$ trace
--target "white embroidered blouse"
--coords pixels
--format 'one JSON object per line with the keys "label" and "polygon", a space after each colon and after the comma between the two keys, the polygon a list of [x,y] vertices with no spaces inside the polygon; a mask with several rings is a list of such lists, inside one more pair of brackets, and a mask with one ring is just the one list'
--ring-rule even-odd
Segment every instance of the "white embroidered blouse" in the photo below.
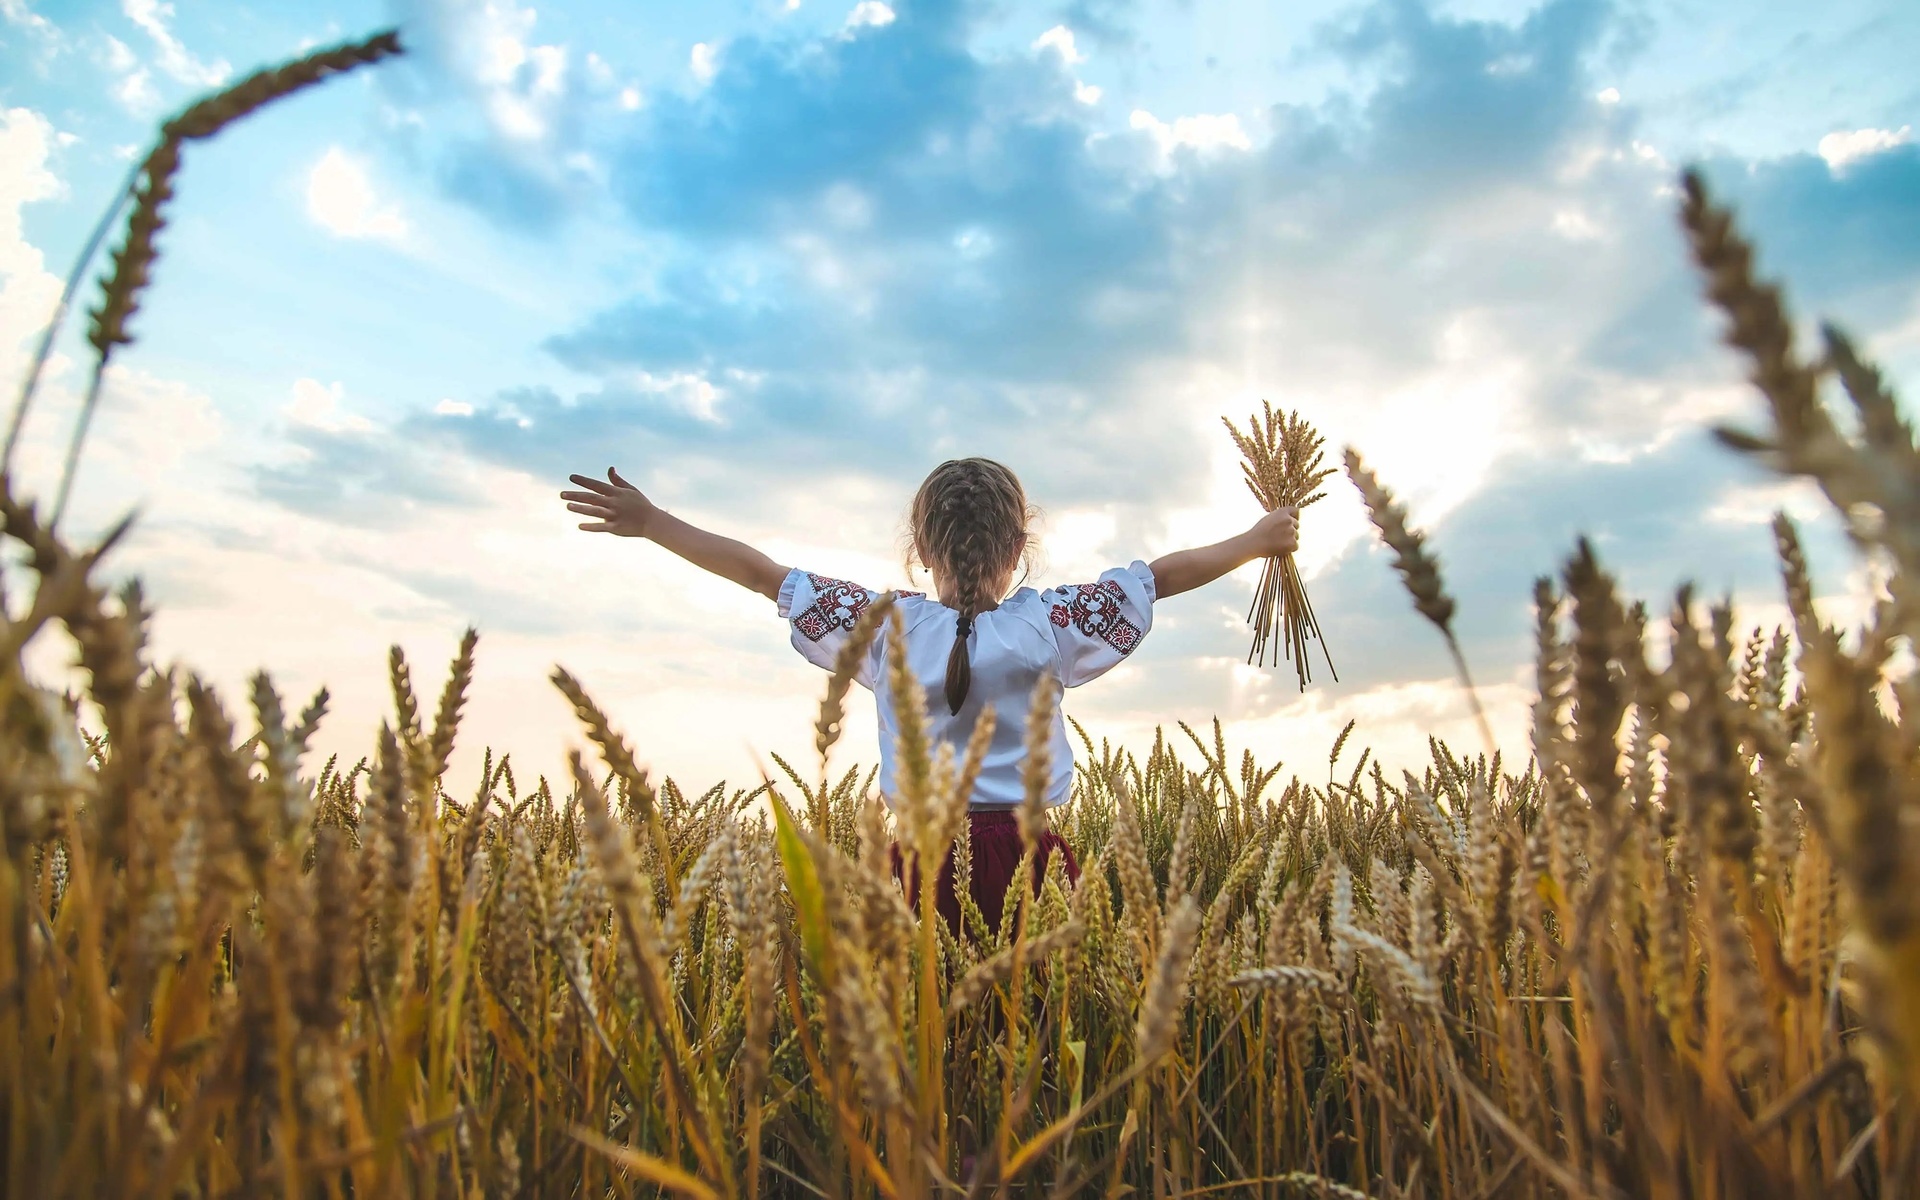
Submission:
{"label": "white embroidered blouse", "polygon": [[[1104,674],[1130,654],[1149,630],[1156,583],[1148,565],[1138,562],[1104,572],[1095,583],[1046,589],[1021,588],[994,609],[975,615],[970,641],[970,690],[958,713],[949,715],[943,685],[958,619],[955,611],[919,593],[899,592],[896,607],[904,626],[909,666],[924,688],[930,735],[962,756],[981,710],[991,705],[997,718],[978,779],[972,804],[977,808],[1010,807],[1021,802],[1025,731],[1033,694],[1043,673],[1055,680],[1050,782],[1045,803],[1056,806],[1068,800],[1073,776],[1073,748],[1058,701],[1061,688],[1081,685]],[[778,594],[778,612],[790,622],[792,644],[809,661],[829,671],[862,612],[880,594],[860,586],[795,569],[789,572]],[[898,731],[889,694],[883,636],[859,664],[856,680],[877,695],[881,759],[879,786],[890,804],[895,793],[895,743]]]}

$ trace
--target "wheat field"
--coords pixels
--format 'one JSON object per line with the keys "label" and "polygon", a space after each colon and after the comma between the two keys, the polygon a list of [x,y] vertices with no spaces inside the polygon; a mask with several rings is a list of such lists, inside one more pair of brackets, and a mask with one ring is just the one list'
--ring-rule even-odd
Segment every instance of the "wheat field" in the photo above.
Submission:
{"label": "wheat field", "polygon": [[[1071,803],[1023,814],[1028,838],[1051,819],[1084,864],[1082,880],[1010,895],[1001,926],[950,934],[925,890],[907,896],[887,867],[890,843],[931,863],[963,832],[972,756],[930,751],[918,713],[901,711],[901,796],[889,814],[860,768],[828,774],[852,663],[828,684],[813,747],[759,788],[696,791],[642,771],[630,741],[565,671],[554,673],[598,755],[561,781],[520,779],[490,750],[476,794],[442,788],[478,644],[470,632],[436,699],[392,651],[392,718],[359,763],[309,761],[325,693],[295,714],[263,673],[243,699],[150,661],[138,585],[107,593],[94,572],[124,528],[82,549],[0,478],[0,522],[8,542],[0,693],[0,1176],[8,1196],[572,1197],[677,1196],[1874,1197],[1920,1195],[1920,682],[1894,669],[1896,648],[1920,632],[1920,454],[1886,383],[1837,330],[1808,358],[1730,218],[1689,176],[1681,216],[1706,283],[1769,415],[1763,432],[1720,431],[1730,447],[1818,485],[1890,582],[1859,630],[1823,624],[1793,525],[1774,524],[1792,629],[1751,629],[1683,588],[1655,609],[1624,596],[1585,542],[1536,587],[1538,691],[1527,764],[1432,745],[1429,761],[1390,768],[1340,738],[1311,778],[1263,764],[1212,728],[1171,728],[1142,756],[1084,737]],[[253,99],[169,124],[145,172],[94,329],[101,360],[127,340],[181,145],[288,92],[399,49],[369,42],[247,81]],[[1386,489],[1351,455],[1348,464],[1420,611],[1454,644],[1439,562]],[[63,629],[78,648],[81,690],[64,696],[27,676],[22,653]],[[859,639],[890,637],[878,604]]]}

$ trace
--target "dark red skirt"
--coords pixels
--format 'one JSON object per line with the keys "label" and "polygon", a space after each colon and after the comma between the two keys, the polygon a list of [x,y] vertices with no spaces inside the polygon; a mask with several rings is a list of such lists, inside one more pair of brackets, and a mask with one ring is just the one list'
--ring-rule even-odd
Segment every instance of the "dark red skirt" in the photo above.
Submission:
{"label": "dark red skirt", "polygon": [[[974,809],[969,812],[971,855],[969,892],[991,931],[999,929],[1005,900],[1024,850],[1015,813],[1004,809]],[[1038,897],[1051,855],[1059,852],[1068,880],[1077,884],[1080,869],[1069,845],[1050,827],[1040,837],[1033,866],[1033,894]],[[956,935],[962,928],[962,915],[954,887],[954,853],[950,851],[936,878],[936,908]],[[891,849],[892,870],[897,881],[902,876],[903,855],[897,843]],[[906,881],[910,905],[918,902],[918,870]]]}

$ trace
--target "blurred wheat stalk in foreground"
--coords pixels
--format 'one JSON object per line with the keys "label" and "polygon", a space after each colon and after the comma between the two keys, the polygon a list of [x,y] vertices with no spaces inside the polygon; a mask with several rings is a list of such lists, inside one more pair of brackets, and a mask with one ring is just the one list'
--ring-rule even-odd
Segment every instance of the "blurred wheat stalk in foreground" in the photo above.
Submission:
{"label": "blurred wheat stalk in foreground", "polygon": [[[1539,692],[1527,769],[1431,744],[1431,760],[1395,778],[1363,751],[1342,780],[1338,744],[1320,786],[1184,726],[1142,756],[1087,742],[1071,803],[1051,816],[1086,865],[1078,887],[1052,868],[1038,896],[1017,888],[1000,925],[955,938],[932,913],[931,882],[905,897],[887,865],[892,842],[928,866],[966,843],[961,813],[985,738],[961,754],[929,747],[922,713],[903,707],[897,816],[889,816],[858,771],[826,775],[848,678],[831,683],[818,726],[819,773],[695,794],[641,770],[632,747],[572,675],[555,673],[601,760],[527,787],[491,752],[465,800],[444,787],[477,645],[469,633],[430,711],[397,648],[389,661],[394,713],[359,763],[303,763],[327,696],[293,716],[267,675],[253,680],[241,720],[205,682],[148,664],[145,604],[136,585],[109,597],[91,578],[101,552],[65,543],[7,481],[0,489],[0,532],[20,545],[0,638],[0,1176],[8,1196],[1192,1195],[1493,1197],[1912,1196],[1920,1170],[1920,898],[1913,677],[1888,671],[1895,638],[1915,635],[1920,463],[1888,388],[1837,333],[1810,363],[1726,215],[1689,179],[1685,222],[1710,287],[1769,404],[1770,429],[1727,440],[1827,489],[1865,549],[1890,563],[1891,587],[1850,640],[1820,621],[1793,526],[1776,527],[1794,631],[1737,633],[1734,612],[1677,593],[1658,631],[1584,545],[1536,590]],[[1435,564],[1381,488],[1368,496],[1422,610],[1451,635]],[[85,695],[60,698],[27,678],[21,653],[57,622],[77,644]],[[1852,397],[1860,431],[1841,433],[1817,395],[1829,375]],[[859,636],[899,642],[878,605]]]}

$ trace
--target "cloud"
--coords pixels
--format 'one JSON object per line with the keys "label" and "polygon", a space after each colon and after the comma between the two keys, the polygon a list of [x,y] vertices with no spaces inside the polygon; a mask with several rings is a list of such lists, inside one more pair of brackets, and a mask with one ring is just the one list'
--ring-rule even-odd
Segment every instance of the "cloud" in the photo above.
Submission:
{"label": "cloud", "polygon": [[1545,158],[1560,149],[1590,121],[1593,95],[1589,61],[1601,44],[1610,8],[1594,0],[1556,0],[1539,6],[1516,24],[1451,19],[1414,5],[1380,4],[1361,9],[1358,16],[1329,34],[1328,44],[1355,64],[1389,72],[1389,81],[1370,98],[1365,112],[1371,135],[1371,150],[1406,186],[1427,187],[1473,179],[1481,188],[1542,170]]}
{"label": "cloud", "polygon": [[295,381],[290,402],[282,411],[296,424],[329,433],[366,432],[373,428],[372,423],[363,416],[346,412],[343,408],[344,387],[341,383],[323,384],[309,377]]}
{"label": "cloud", "polygon": [[491,132],[506,143],[540,143],[556,134],[569,93],[569,55],[564,45],[534,42],[537,11],[506,0],[411,0],[401,6],[409,29],[417,35],[409,44],[434,68],[455,80],[477,100]]}
{"label": "cloud", "polygon": [[[1250,126],[1238,114],[1141,116],[1130,137],[1089,129],[1066,88],[1032,66],[976,56],[954,35],[965,23],[952,5],[914,5],[872,37],[797,47],[742,38],[710,90],[657,103],[629,141],[611,152],[613,187],[636,224],[673,252],[631,298],[552,342],[563,363],[607,379],[592,404],[640,419],[648,405],[625,403],[624,373],[706,372],[735,438],[753,438],[757,418],[801,414],[826,438],[838,408],[852,428],[893,409],[883,393],[932,379],[921,413],[896,414],[910,426],[974,427],[1039,404],[1042,427],[1095,396],[1122,422],[1145,372],[1183,362],[1229,377],[1323,379],[1343,395],[1410,389],[1444,365],[1450,329],[1484,328],[1485,351],[1530,356],[1508,329],[1570,352],[1533,370],[1558,392],[1541,423],[1590,408],[1604,388],[1694,362],[1706,330],[1660,195],[1669,170],[1633,139],[1632,110],[1597,104],[1583,62],[1604,33],[1601,7],[1560,0],[1517,24],[1444,19],[1408,7],[1382,6],[1327,38],[1334,51],[1384,69],[1385,81],[1360,109],[1271,109]],[[1167,174],[1162,153],[1201,146],[1230,154]],[[820,223],[858,180],[859,227]],[[1594,257],[1594,245],[1645,246],[1634,254]]]}
{"label": "cloud", "polygon": [[108,69],[118,75],[118,80],[113,86],[112,93],[115,99],[135,115],[144,116],[156,110],[160,105],[161,101],[150,72],[127,45],[111,35],[104,35],[102,44],[104,48],[104,62]]}
{"label": "cloud", "polygon": [[1829,133],[1821,138],[1818,145],[1818,153],[1835,173],[1839,173],[1851,163],[1912,142],[1911,127],[1904,125],[1897,130],[1867,129]]}
{"label": "cloud", "polygon": [[[1595,121],[1590,87],[1562,78],[1586,33],[1578,20],[1436,27],[1421,17],[1398,30],[1407,76],[1382,90],[1358,135],[1310,112],[1281,111],[1261,144],[1236,115],[1143,116],[1120,135],[1089,129],[1065,79],[1037,63],[979,58],[966,48],[954,9],[925,4],[873,37],[795,49],[745,38],[731,47],[728,68],[699,98],[663,98],[614,161],[614,188],[639,226],[683,247],[629,300],[551,342],[559,360],[605,383],[572,399],[518,398],[530,424],[474,422],[475,451],[510,458],[603,421],[640,444],[807,448],[859,470],[910,469],[893,451],[869,453],[855,429],[934,452],[1018,424],[1050,452],[1033,468],[1048,484],[1134,494],[1140,507],[1175,499],[1204,468],[1205,424],[1179,396],[1237,389],[1284,357],[1294,378],[1327,380],[1343,392],[1420,392],[1422,375],[1460,372],[1444,360],[1449,329],[1485,328],[1490,362],[1506,352],[1495,314],[1557,294],[1550,271],[1573,263],[1567,232],[1623,231],[1580,187],[1542,196],[1483,192],[1479,175],[1407,195],[1397,148],[1406,126],[1440,120],[1402,93],[1453,87],[1468,110],[1496,114],[1538,142],[1531,174],[1553,193],[1546,134],[1527,128],[1540,107],[1565,113],[1564,141]],[[696,374],[716,391],[715,422],[695,423],[626,379]],[[1603,202],[1660,181],[1623,152],[1600,169]],[[862,220],[844,229],[816,218],[856,181]],[[1547,263],[1506,247],[1530,221]],[[1538,67],[1488,76],[1486,65],[1518,58]],[[1485,197],[1513,209],[1494,220],[1468,204]],[[1605,261],[1582,264],[1575,279],[1621,273]],[[1438,290],[1419,273],[1452,266]],[[1450,247],[1419,266],[1414,247]],[[1126,463],[1127,488],[1100,462]],[[1484,140],[1526,143],[1494,128]],[[1356,363],[1375,376],[1342,379]],[[1668,219],[1646,205],[1645,224]]]}
{"label": "cloud", "polygon": [[25,30],[38,48],[36,66],[44,70],[54,57],[66,48],[66,39],[58,27],[46,17],[34,11],[27,0],[0,0],[0,17],[9,27]]}
{"label": "cloud", "polygon": [[359,239],[366,238],[398,243],[404,241],[409,231],[408,223],[397,204],[383,203],[377,195],[364,165],[337,146],[328,149],[309,171],[306,194],[308,215],[325,229],[339,237]]}
{"label": "cloud", "polygon": [[1179,117],[1170,123],[1160,120],[1146,110],[1135,110],[1130,117],[1130,128],[1150,135],[1164,159],[1182,148],[1201,152],[1226,148],[1245,151],[1252,149],[1252,142],[1235,114],[1201,114]]}
{"label": "cloud", "polygon": [[1061,10],[1063,24],[1086,35],[1095,45],[1121,53],[1129,53],[1138,49],[1139,41],[1133,26],[1138,0],[1071,0]]}
{"label": "cloud", "polygon": [[623,90],[607,70],[574,70],[574,55],[566,44],[538,39],[538,11],[510,0],[392,0],[409,46],[407,69],[383,73],[380,84],[410,112],[434,104],[447,110],[442,123],[448,130],[435,165],[442,192],[512,226],[537,231],[551,230],[565,218],[584,185],[582,173],[567,166],[570,158],[589,148],[589,116],[599,106],[618,110]]}
{"label": "cloud", "polygon": [[[1565,452],[1629,459],[1717,404],[1707,379],[1726,381],[1670,216],[1671,168],[1637,139],[1630,107],[1597,103],[1586,63],[1607,30],[1601,5],[1557,0],[1515,24],[1442,18],[1410,6],[1380,5],[1325,35],[1330,51],[1383,72],[1366,102],[1237,114],[1138,115],[1124,132],[1095,128],[1057,66],[972,52],[957,6],[916,3],[869,37],[797,45],[743,38],[730,45],[726,68],[699,96],[662,96],[611,157],[613,190],[630,218],[662,251],[631,297],[550,340],[558,362],[599,382],[574,394],[517,391],[494,418],[484,400],[458,435],[479,456],[552,471],[580,438],[607,437],[649,455],[767,458],[766,505],[823,464],[907,486],[924,464],[961,447],[995,446],[1020,460],[1042,490],[1130,508],[1122,536],[1147,537],[1213,471],[1211,414],[1253,390],[1302,407],[1336,437],[1360,440],[1418,497],[1459,501],[1504,454]],[[1764,246],[1791,229],[1849,225],[1844,246],[1895,239],[1899,155],[1881,155],[1810,190],[1799,167],[1740,164]],[[697,409],[658,384],[668,378],[705,396]],[[1898,254],[1877,269],[1896,279],[1909,269]]]}
{"label": "cloud", "polygon": [[250,484],[260,496],[287,510],[353,527],[394,529],[429,513],[478,505],[482,497],[472,482],[476,472],[471,463],[446,461],[439,453],[444,443],[428,428],[402,438],[350,407],[344,384],[303,377],[295,381],[282,411],[284,439],[270,458],[249,468]]}
{"label": "cloud", "polygon": [[[1244,104],[1233,113],[1143,111],[1137,123],[1090,109],[1056,46],[980,50],[967,5],[922,0],[850,35],[734,37],[704,89],[660,88],[594,146],[608,192],[566,192],[550,172],[582,144],[568,131],[578,73],[551,74],[564,97],[538,147],[500,131],[466,142],[443,177],[450,191],[512,225],[536,225],[585,194],[608,202],[646,253],[631,265],[626,294],[552,333],[553,375],[355,429],[338,394],[287,429],[291,451],[247,477],[278,514],[370,537],[480,528],[508,494],[541,504],[564,473],[618,463],[658,499],[805,564],[884,579],[910,488],[942,456],[984,452],[1014,464],[1055,519],[1054,569],[1073,574],[1230,533],[1253,516],[1216,418],[1270,400],[1302,411],[1338,445],[1358,444],[1432,532],[1461,605],[1460,632],[1482,683],[1514,712],[1524,692],[1533,576],[1555,570],[1581,532],[1658,612],[1678,578],[1763,598],[1772,588],[1766,482],[1698,433],[1752,402],[1700,299],[1673,221],[1673,168],[1647,140],[1640,111],[1594,77],[1613,10],[1586,0],[1549,0],[1518,21],[1473,20],[1389,2],[1326,30],[1314,49],[1365,75],[1370,90],[1312,105]],[[1287,674],[1239,669],[1250,577],[1170,602],[1130,668],[1075,699],[1077,713],[1117,729],[1220,711],[1269,739],[1289,720],[1332,731],[1347,704],[1379,721],[1460,721],[1443,646],[1412,612],[1350,491],[1340,481],[1307,524],[1310,585],[1343,677],[1300,698]],[[1912,320],[1920,251],[1911,222],[1920,149],[1896,143],[1835,168],[1816,154],[1705,163],[1803,312],[1832,311],[1867,335]],[[566,599],[575,628],[635,627],[681,698],[718,672],[781,663],[777,624],[753,650],[730,651],[717,594],[684,611],[650,588],[678,566],[654,554],[631,595]],[[538,593],[465,567],[475,606],[529,636],[547,636]],[[460,606],[462,567],[376,560],[428,612]],[[529,94],[539,71],[530,54],[498,84]],[[1817,562],[1823,579],[1844,579],[1832,537]]]}
{"label": "cloud", "polygon": [[689,54],[689,70],[701,85],[710,84],[718,70],[717,51],[714,45],[702,42],[694,44]]}
{"label": "cloud", "polygon": [[1807,153],[1754,163],[1710,158],[1700,165],[1721,196],[1734,205],[1744,226],[1758,237],[1761,271],[1786,280],[1792,302],[1800,311],[1828,316],[1863,332],[1913,316],[1916,306],[1915,278],[1920,274],[1920,225],[1912,216],[1920,207],[1920,146],[1908,141],[1853,159],[1837,173],[1823,157]]}
{"label": "cloud", "polygon": [[[1064,70],[1087,61],[1087,56],[1077,48],[1074,32],[1065,25],[1057,25],[1040,35],[1032,44],[1031,48],[1044,56],[1053,56]],[[1076,78],[1073,83],[1073,96],[1079,103],[1089,106],[1097,104],[1103,94],[1103,89],[1096,85],[1089,84]]]}
{"label": "cloud", "polygon": [[0,378],[19,379],[27,363],[29,340],[45,325],[62,287],[59,279],[46,270],[43,253],[25,239],[21,214],[26,205],[63,196],[66,187],[48,166],[58,136],[48,119],[33,110],[18,107],[0,111],[0,336]]}
{"label": "cloud", "polygon": [[0,0],[0,16],[10,25],[29,29],[47,35],[53,34],[54,26],[46,17],[34,13],[26,0]]}
{"label": "cloud", "polygon": [[122,10],[126,17],[147,34],[155,46],[159,68],[176,82],[198,88],[213,88],[224,84],[231,74],[231,67],[225,60],[203,61],[190,53],[168,25],[174,14],[173,5],[162,0],[122,0]]}
{"label": "cloud", "polygon": [[419,447],[395,443],[386,431],[346,425],[331,428],[295,420],[288,425],[285,445],[292,460],[255,467],[251,480],[258,495],[288,510],[347,526],[398,529],[417,523],[425,512],[471,506],[479,500],[476,491]]}
{"label": "cloud", "polygon": [[896,20],[896,14],[894,9],[880,0],[860,0],[849,13],[844,24],[844,30],[850,32],[866,28],[881,28],[891,24]]}
{"label": "cloud", "polygon": [[1039,36],[1032,44],[1033,50],[1045,52],[1051,51],[1067,66],[1077,65],[1087,60],[1086,56],[1077,49],[1073,31],[1064,25],[1056,25]]}
{"label": "cloud", "polygon": [[0,172],[0,247],[5,247],[6,258],[0,264],[11,277],[30,262],[37,269],[40,253],[23,240],[21,210],[25,205],[64,195],[64,183],[49,170],[48,161],[59,136],[46,116],[23,106],[0,110],[0,165],[6,169]]}

